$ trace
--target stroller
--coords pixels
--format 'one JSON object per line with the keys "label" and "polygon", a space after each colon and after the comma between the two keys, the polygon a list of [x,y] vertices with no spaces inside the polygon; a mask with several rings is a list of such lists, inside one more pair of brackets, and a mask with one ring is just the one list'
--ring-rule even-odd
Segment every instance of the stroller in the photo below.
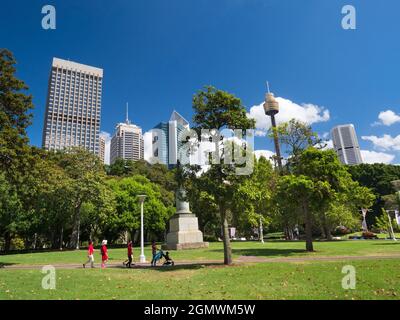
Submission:
{"label": "stroller", "polygon": [[156,264],[159,260],[160,262],[163,257],[165,260],[163,264],[163,266],[174,266],[174,262],[169,256],[169,252],[166,252],[166,254],[164,254],[163,250],[159,250],[154,257],[152,262],[152,266],[156,266]]}
{"label": "stroller", "polygon": [[165,263],[164,261],[163,266],[174,266],[174,261],[170,258],[169,253],[170,252],[166,252],[165,256],[164,254],[163,256],[165,260]]}

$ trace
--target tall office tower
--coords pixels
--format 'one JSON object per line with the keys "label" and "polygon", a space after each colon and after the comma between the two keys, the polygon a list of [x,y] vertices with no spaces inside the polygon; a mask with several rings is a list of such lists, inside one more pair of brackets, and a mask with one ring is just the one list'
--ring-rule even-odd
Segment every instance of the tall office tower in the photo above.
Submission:
{"label": "tall office tower", "polygon": [[53,58],[48,87],[48,91],[44,124],[43,133],[42,146],[47,150],[58,150],[73,146],[80,146],[85,148],[96,154],[99,154],[99,139],[103,69],[77,63],[56,58]]}
{"label": "tall office tower", "polygon": [[183,141],[183,136],[189,128],[189,122],[177,112],[173,111],[168,122],[161,122],[152,129],[152,145],[153,157],[170,168],[175,167],[179,159],[181,163],[188,163],[190,157],[186,154],[182,139]]}
{"label": "tall office tower", "polygon": [[105,144],[106,142],[104,137],[100,135],[99,138],[99,157],[104,164],[105,162]]}
{"label": "tall office tower", "polygon": [[116,131],[114,135],[111,140],[110,153],[110,163],[112,164],[119,158],[127,160],[131,160],[135,161],[144,159],[144,143],[142,133],[142,129],[138,126],[131,124],[128,118],[128,111],[125,123],[119,123],[116,128]]}
{"label": "tall office tower", "polygon": [[162,122],[155,126],[152,131],[152,145],[153,157],[170,168],[173,168],[179,159],[181,163],[188,163],[189,157],[186,152],[182,140],[183,135],[189,127],[189,122],[174,110],[170,118],[169,122]]}
{"label": "tall office tower", "polygon": [[340,160],[344,164],[353,165],[362,163],[361,153],[359,145],[354,126],[353,124],[349,124],[345,125],[340,125],[333,128],[331,132],[333,143],[334,148]]}

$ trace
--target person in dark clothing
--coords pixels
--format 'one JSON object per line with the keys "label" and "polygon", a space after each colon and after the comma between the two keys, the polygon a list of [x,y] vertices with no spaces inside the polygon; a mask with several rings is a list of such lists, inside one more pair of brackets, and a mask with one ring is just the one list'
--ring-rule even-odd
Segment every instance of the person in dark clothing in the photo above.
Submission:
{"label": "person in dark clothing", "polygon": [[133,246],[132,241],[129,241],[127,247],[127,255],[128,259],[123,263],[126,267],[131,268],[133,257]]}

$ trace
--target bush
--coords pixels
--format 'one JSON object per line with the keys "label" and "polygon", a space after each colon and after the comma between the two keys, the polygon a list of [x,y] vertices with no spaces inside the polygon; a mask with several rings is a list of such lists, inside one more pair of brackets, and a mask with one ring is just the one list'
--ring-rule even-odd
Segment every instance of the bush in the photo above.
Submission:
{"label": "bush", "polygon": [[204,235],[204,241],[207,242],[217,242],[218,240],[218,238],[214,235]]}
{"label": "bush", "polygon": [[365,239],[378,239],[377,235],[371,232],[367,231],[366,231],[362,233],[362,237]]}
{"label": "bush", "polygon": [[333,236],[338,236],[345,235],[351,233],[351,230],[344,226],[340,226],[336,227],[334,231],[332,233]]}

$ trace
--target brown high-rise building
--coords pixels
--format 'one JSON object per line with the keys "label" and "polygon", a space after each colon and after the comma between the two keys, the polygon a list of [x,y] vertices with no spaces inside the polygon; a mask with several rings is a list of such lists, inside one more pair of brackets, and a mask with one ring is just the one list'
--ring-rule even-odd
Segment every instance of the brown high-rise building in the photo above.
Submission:
{"label": "brown high-rise building", "polygon": [[48,88],[48,92],[44,125],[42,147],[48,150],[58,150],[74,146],[78,146],[83,147],[96,154],[99,154],[99,141],[103,71],[102,69],[65,60],[53,58]]}
{"label": "brown high-rise building", "polygon": [[104,164],[105,162],[105,153],[106,141],[104,137],[105,136],[100,135],[99,138],[99,157]]}

